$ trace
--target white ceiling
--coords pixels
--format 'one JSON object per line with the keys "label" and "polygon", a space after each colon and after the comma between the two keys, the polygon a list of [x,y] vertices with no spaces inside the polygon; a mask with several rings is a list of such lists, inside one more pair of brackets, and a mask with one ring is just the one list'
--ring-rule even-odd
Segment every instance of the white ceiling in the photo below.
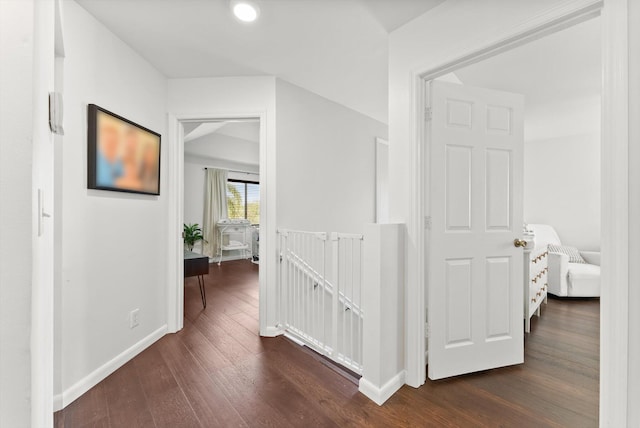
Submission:
{"label": "white ceiling", "polygon": [[[257,0],[261,10],[260,20],[250,25],[240,23],[231,16],[228,0],[76,0],[85,8],[168,77],[204,77],[258,75],[274,75],[386,123],[388,112],[388,33],[439,4],[445,0]],[[601,82],[599,19],[595,19],[455,72],[463,83],[525,94],[530,134],[535,122],[537,128],[545,128],[545,123],[556,118],[558,111],[593,105],[599,94]],[[574,111],[574,122],[580,122],[580,115]]]}
{"label": "white ceiling", "polygon": [[237,164],[258,165],[259,161],[259,135],[260,125],[259,121],[244,121],[210,122],[199,122],[185,124],[185,155],[189,155],[210,160],[214,159]]}
{"label": "white ceiling", "polygon": [[194,140],[206,135],[216,132],[227,123],[225,122],[207,122],[203,123],[189,123],[188,128],[184,128],[184,142],[187,143]]}
{"label": "white ceiling", "polygon": [[[389,33],[440,4],[446,0],[360,0],[367,7],[379,24],[383,26],[388,33]],[[332,0],[335,2],[341,0]]]}
{"label": "white ceiling", "polygon": [[601,58],[600,27],[602,21],[598,17],[506,52],[492,58],[456,71],[455,74],[463,84],[524,94],[525,98],[525,137],[527,141],[549,138],[556,136],[576,135],[600,131]]}
{"label": "white ceiling", "polygon": [[89,12],[170,78],[263,75],[274,75],[383,122],[387,122],[387,97],[388,32],[398,27],[443,2],[445,0],[255,0],[261,9],[260,20],[249,25],[238,22],[231,14],[228,0],[76,0]]}
{"label": "white ceiling", "polygon": [[[227,164],[227,168],[235,168],[239,165],[252,165],[257,167],[259,164],[259,145],[249,141],[223,135],[216,133],[211,133],[185,144],[185,156],[200,158],[206,162],[212,160],[221,161]],[[218,164],[215,166],[223,166]]]}
{"label": "white ceiling", "polygon": [[184,139],[185,143],[198,139],[206,135],[214,133],[231,137],[254,143],[259,143],[260,129],[260,124],[259,120],[235,120],[231,121],[217,121],[191,122],[183,124],[184,130]]}
{"label": "white ceiling", "polygon": [[234,121],[226,122],[224,126],[218,129],[216,133],[252,142],[257,144],[259,143],[260,129],[260,120],[250,121],[242,120],[244,121]]}

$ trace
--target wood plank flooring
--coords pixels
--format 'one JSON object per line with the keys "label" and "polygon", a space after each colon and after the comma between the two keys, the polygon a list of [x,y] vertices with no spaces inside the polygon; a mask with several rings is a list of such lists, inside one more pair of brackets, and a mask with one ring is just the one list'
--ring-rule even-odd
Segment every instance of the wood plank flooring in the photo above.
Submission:
{"label": "wood plank flooring", "polygon": [[533,318],[531,334],[526,335],[526,364],[427,383],[418,389],[405,386],[383,406],[379,407],[359,393],[355,384],[285,338],[259,338],[258,333],[258,300],[257,267],[246,260],[211,265],[206,285],[208,307],[203,311],[196,278],[188,278],[185,284],[185,322],[183,331],[164,337],[63,410],[55,414],[55,427],[412,427],[596,427],[598,422],[599,342],[599,300],[550,300],[541,318]]}

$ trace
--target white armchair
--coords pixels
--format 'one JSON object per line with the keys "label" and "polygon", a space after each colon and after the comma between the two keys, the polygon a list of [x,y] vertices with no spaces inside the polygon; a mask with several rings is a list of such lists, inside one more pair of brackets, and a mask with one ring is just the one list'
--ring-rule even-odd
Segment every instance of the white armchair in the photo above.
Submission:
{"label": "white armchair", "polygon": [[[548,266],[548,292],[556,296],[571,297],[600,297],[600,252],[593,252],[581,251],[580,254],[586,263],[569,263],[569,256],[565,254],[549,251]],[[536,246],[563,245],[552,226],[542,224],[529,224],[535,235]]]}

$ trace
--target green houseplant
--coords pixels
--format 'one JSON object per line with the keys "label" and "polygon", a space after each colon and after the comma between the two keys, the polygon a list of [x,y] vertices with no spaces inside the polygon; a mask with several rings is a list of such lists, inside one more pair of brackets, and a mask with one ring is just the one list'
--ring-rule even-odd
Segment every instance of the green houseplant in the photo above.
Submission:
{"label": "green houseplant", "polygon": [[184,224],[184,230],[183,234],[184,240],[184,244],[189,251],[193,251],[194,246],[196,242],[201,241],[205,241],[200,227],[197,223],[195,224]]}

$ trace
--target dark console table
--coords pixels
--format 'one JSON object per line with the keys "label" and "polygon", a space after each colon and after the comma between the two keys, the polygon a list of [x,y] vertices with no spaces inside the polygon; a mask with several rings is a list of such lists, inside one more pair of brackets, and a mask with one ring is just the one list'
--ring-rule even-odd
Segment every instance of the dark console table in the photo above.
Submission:
{"label": "dark console table", "polygon": [[208,256],[196,253],[184,249],[184,278],[195,276],[197,276],[203,305],[203,308],[206,308],[206,298],[203,275],[207,275],[209,271],[209,260]]}

